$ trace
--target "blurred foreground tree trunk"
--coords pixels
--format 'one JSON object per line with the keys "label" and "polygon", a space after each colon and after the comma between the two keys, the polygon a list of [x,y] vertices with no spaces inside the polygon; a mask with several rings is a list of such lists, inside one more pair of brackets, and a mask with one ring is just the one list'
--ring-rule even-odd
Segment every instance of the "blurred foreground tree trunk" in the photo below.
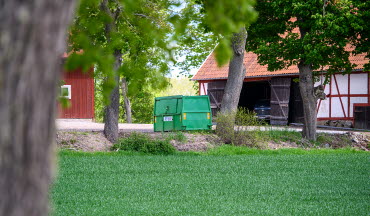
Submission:
{"label": "blurred foreground tree trunk", "polygon": [[0,197],[0,215],[13,216],[37,216],[48,215],[48,200],[54,155],[53,151],[55,139],[55,123],[57,88],[62,69],[61,57],[65,48],[66,32],[69,22],[73,17],[73,13],[75,1],[43,0],[32,1],[16,0],[0,0]]}

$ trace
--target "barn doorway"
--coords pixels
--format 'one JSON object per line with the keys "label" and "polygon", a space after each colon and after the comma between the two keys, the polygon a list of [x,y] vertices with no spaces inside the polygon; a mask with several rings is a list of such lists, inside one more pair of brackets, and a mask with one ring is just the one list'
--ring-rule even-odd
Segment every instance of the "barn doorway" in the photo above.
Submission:
{"label": "barn doorway", "polygon": [[269,101],[271,97],[271,93],[270,86],[268,82],[268,81],[258,81],[254,82],[244,82],[243,85],[241,92],[238,106],[241,107],[245,108],[251,111],[255,110],[254,109],[255,104],[259,101],[263,100],[267,100]]}

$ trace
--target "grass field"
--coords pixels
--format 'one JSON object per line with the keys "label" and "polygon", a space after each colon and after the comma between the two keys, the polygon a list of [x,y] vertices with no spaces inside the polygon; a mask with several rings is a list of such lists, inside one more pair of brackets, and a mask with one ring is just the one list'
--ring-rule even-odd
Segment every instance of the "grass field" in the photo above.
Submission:
{"label": "grass field", "polygon": [[59,164],[60,168],[56,181],[52,188],[51,196],[53,201],[54,215],[190,215],[368,215],[370,211],[370,178],[369,154],[347,150],[312,150],[308,152],[301,150],[283,150],[279,151],[259,150],[247,150],[227,148],[202,155],[188,153],[162,156],[120,153],[83,153],[61,152]]}

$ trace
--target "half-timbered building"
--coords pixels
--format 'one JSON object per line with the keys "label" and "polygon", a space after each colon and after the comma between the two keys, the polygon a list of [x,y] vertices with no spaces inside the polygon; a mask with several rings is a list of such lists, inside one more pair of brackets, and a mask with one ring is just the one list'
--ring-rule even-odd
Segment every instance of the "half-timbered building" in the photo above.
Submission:
{"label": "half-timbered building", "polygon": [[[266,66],[258,64],[256,54],[249,52],[244,54],[244,65],[246,70],[243,87],[240,95],[239,106],[252,110],[257,101],[262,99],[266,99],[270,101],[271,113],[271,124],[277,124],[284,125],[288,123],[303,123],[303,108],[297,80],[299,74],[297,65],[293,65],[285,69],[276,71],[268,71]],[[338,126],[354,126],[358,128],[370,128],[370,81],[369,72],[364,70],[364,64],[370,61],[366,59],[364,54],[354,56],[350,56],[350,61],[357,65],[353,70],[351,74],[343,74],[339,72],[330,76],[328,84],[324,85],[324,91],[327,97],[325,100],[319,100],[317,107],[317,118],[320,123]],[[222,98],[228,75],[228,65],[218,68],[214,54],[210,54],[193,78],[199,82],[199,95],[209,95],[213,114],[215,114],[220,107]],[[318,76],[319,81],[314,86],[322,84],[325,77],[324,73]]]}

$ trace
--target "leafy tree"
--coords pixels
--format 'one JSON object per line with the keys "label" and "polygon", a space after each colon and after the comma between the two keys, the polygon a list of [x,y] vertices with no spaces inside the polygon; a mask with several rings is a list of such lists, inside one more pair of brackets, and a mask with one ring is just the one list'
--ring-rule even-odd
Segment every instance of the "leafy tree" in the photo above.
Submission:
{"label": "leafy tree", "polygon": [[[153,89],[165,86],[166,82],[162,75],[168,71],[167,63],[172,57],[168,37],[170,35],[171,40],[180,40],[180,35],[184,35],[196,13],[189,7],[180,14],[176,13],[170,14],[170,7],[179,5],[166,0],[150,1],[139,0],[134,3],[130,1],[106,0],[83,0],[79,9],[75,24],[71,31],[71,42],[74,50],[83,49],[85,54],[77,58],[79,63],[96,63],[99,69],[109,75],[107,79],[108,87],[113,88],[114,84],[118,85],[118,75],[114,75],[110,71],[120,72],[127,81],[129,88],[128,92],[136,92],[138,86],[149,85]],[[231,2],[226,0],[208,1],[201,2],[206,10],[202,18],[216,35],[226,34],[220,41],[220,45],[217,49],[219,61],[230,57],[229,49],[229,39],[228,35],[243,26],[250,18],[245,15],[253,14],[249,1],[240,0]],[[108,139],[114,142],[118,135],[118,115],[119,111],[118,86],[112,92],[110,99],[111,103],[106,110],[105,123],[105,133]],[[75,62],[76,55],[72,55],[70,62]],[[169,33],[172,25],[174,29],[171,36]],[[239,10],[236,15],[233,10]],[[114,60],[116,66],[112,67]],[[83,61],[84,56],[88,59]],[[130,8],[125,10],[122,8]]]}
{"label": "leafy tree", "polygon": [[314,79],[313,72],[324,67],[327,68],[327,74],[340,71],[351,72],[354,65],[348,60],[350,53],[345,47],[358,30],[358,23],[355,22],[358,11],[355,2],[350,1],[310,0],[277,0],[273,1],[261,0],[257,3],[256,9],[260,12],[258,21],[250,26],[249,31],[249,39],[247,42],[247,49],[258,54],[258,60],[260,64],[268,65],[268,70],[272,71],[282,69],[291,65],[298,65],[299,73],[299,82],[300,90],[303,102],[304,116],[304,120],[303,137],[312,140],[316,140],[316,109],[317,99],[314,94]]}
{"label": "leafy tree", "polygon": [[[355,29],[355,33],[352,38],[351,42],[356,48],[354,53],[356,54],[363,53],[367,53],[366,57],[370,60],[370,38],[369,40],[370,33],[370,29],[368,21],[370,20],[370,1],[362,0],[353,0],[353,3],[355,7],[353,10],[356,16],[353,16],[351,22],[352,27]],[[370,63],[368,63],[364,65],[364,70],[369,71],[370,69]]]}
{"label": "leafy tree", "polygon": [[198,87],[198,85],[196,85],[195,81],[190,81],[191,77],[180,75],[179,77],[169,78],[169,83],[170,83],[169,87],[157,93],[156,92],[156,97],[168,96],[173,95],[185,95],[189,96],[193,95],[197,95],[197,89],[194,88],[195,86]]}
{"label": "leafy tree", "polygon": [[206,58],[215,48],[220,38],[220,35],[213,33],[209,28],[204,22],[204,18],[205,14],[201,6],[192,0],[183,1],[184,7],[179,13],[180,15],[185,16],[190,16],[190,21],[186,31],[179,35],[175,35],[176,47],[175,46],[176,54],[178,60],[175,65],[177,67],[181,70],[181,75],[188,75],[191,70],[199,68]]}
{"label": "leafy tree", "polygon": [[152,88],[162,88],[166,86],[166,81],[163,76],[168,72],[167,62],[171,56],[166,44],[167,35],[171,29],[167,20],[169,15],[165,10],[169,5],[168,1],[164,0],[156,1],[148,1],[140,0],[134,2],[130,1],[100,0],[82,0],[73,26],[71,29],[70,41],[73,50],[83,49],[83,55],[72,55],[67,64],[69,68],[89,64],[96,64],[98,70],[106,76],[103,86],[103,93],[108,93],[107,89],[111,89],[110,103],[105,109],[105,125],[104,132],[106,136],[110,141],[115,142],[118,137],[119,97],[119,76],[123,76],[122,83],[128,83],[128,95],[134,94],[143,86],[148,86]]}

